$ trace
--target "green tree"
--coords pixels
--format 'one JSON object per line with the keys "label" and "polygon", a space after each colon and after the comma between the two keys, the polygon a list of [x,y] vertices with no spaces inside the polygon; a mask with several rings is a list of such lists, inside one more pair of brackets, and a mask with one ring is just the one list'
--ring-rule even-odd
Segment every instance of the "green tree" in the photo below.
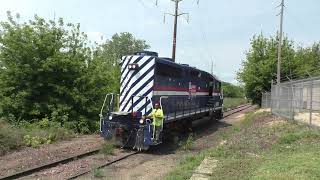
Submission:
{"label": "green tree", "polygon": [[239,98],[244,97],[244,90],[241,86],[237,86],[230,83],[224,82],[222,82],[222,85],[224,97],[226,97]]}
{"label": "green tree", "polygon": [[15,123],[22,121],[36,122],[45,119],[58,122],[62,125],[80,132],[85,133],[96,130],[97,116],[105,94],[109,92],[117,90],[119,85],[119,70],[118,61],[122,55],[130,54],[135,51],[143,50],[149,47],[143,40],[136,39],[129,33],[125,33],[117,34],[93,51],[88,48],[86,35],[80,31],[80,24],[64,24],[62,17],[56,22],[52,20],[48,21],[35,15],[34,19],[27,22],[20,23],[19,16],[13,17],[8,11],[8,20],[0,23],[0,117],[4,117]]}
{"label": "green tree", "polygon": [[[111,88],[108,92],[112,91],[117,92],[119,91],[120,83],[120,68],[119,64],[122,56],[133,54],[135,52],[145,50],[151,48],[145,41],[140,39],[136,39],[133,35],[127,32],[122,33],[113,35],[111,39],[102,44],[95,50],[94,54],[94,58],[96,68],[100,69],[100,71],[104,77],[108,77],[108,78],[112,83]],[[107,72],[102,69],[108,69]]]}
{"label": "green tree", "polygon": [[[276,80],[277,64],[277,56],[278,36],[274,37],[266,38],[261,34],[257,36],[254,36],[251,42],[251,47],[247,53],[245,58],[242,63],[242,69],[238,73],[238,80],[245,85],[244,86],[246,96],[252,99],[254,103],[261,104],[261,96],[263,92],[270,91],[271,87],[271,80]],[[286,37],[285,37],[282,44],[282,49],[281,74],[282,80],[286,80],[286,78],[293,78],[293,73],[297,67],[295,56],[294,43]]]}
{"label": "green tree", "polygon": [[[89,100],[83,95],[86,90],[83,85],[86,80],[85,75],[88,70],[87,65],[90,60],[90,50],[86,46],[87,41],[85,33],[80,32],[80,25],[68,24],[65,25],[61,17],[57,22],[53,21],[47,21],[35,15],[34,19],[24,23],[19,23],[19,16],[13,17],[8,11],[8,21],[1,22],[0,47],[0,61],[2,66],[0,74],[0,106],[2,110],[1,115],[18,122],[24,120],[32,122],[40,120],[47,117],[62,124],[83,119],[89,118],[90,114],[83,105]],[[79,126],[75,127],[79,130]]]}
{"label": "green tree", "polygon": [[298,47],[295,57],[295,62],[297,62],[297,67],[294,72],[295,76],[295,78],[305,78],[309,77],[309,74],[313,76],[319,76],[320,74],[320,43],[315,43],[310,47],[305,48],[301,47]]}

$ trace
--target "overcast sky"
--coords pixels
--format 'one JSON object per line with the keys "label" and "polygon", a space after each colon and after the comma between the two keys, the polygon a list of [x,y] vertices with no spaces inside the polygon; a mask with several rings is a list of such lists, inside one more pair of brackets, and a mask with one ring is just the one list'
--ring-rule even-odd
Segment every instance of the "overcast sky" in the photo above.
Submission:
{"label": "overcast sky", "polygon": [[[267,36],[275,34],[279,26],[279,17],[275,16],[281,11],[277,7],[282,0],[201,0],[198,6],[195,0],[185,0],[180,3],[180,12],[186,12],[190,13],[190,20],[188,24],[184,18],[179,19],[178,31],[177,54],[177,62],[182,63],[189,64],[203,70],[210,71],[212,58],[214,61],[214,73],[224,80],[229,82],[236,83],[236,73],[241,66],[241,62],[245,56],[245,51],[249,48],[250,40],[254,34],[262,33]],[[132,33],[137,37],[146,40],[151,46],[151,50],[156,51],[162,56],[171,57],[172,41],[172,33],[173,19],[169,16],[165,17],[167,22],[163,23],[163,16],[164,12],[173,13],[174,5],[170,0],[159,0],[157,7],[154,0],[44,0],[0,0],[0,20],[6,20],[6,11],[10,10],[13,13],[19,13],[24,21],[33,17],[34,14],[47,18],[53,19],[54,15],[57,17],[63,17],[66,22],[76,23],[80,23],[82,31],[86,32],[92,41],[101,41],[101,35],[106,39],[111,37],[114,33],[121,32],[128,32]],[[301,45],[306,46],[320,40],[320,0],[286,0],[285,16],[284,23],[284,30],[287,35]]]}

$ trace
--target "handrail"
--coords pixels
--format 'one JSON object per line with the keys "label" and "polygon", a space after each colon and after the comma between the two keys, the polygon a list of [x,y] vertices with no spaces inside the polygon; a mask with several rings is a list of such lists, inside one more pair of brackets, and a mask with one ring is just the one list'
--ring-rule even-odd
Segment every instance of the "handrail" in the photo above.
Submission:
{"label": "handrail", "polygon": [[138,97],[142,98],[146,98],[151,102],[152,110],[154,109],[153,104],[151,98],[147,96],[135,95],[136,96],[131,96],[131,98]]}
{"label": "handrail", "polygon": [[100,118],[100,132],[102,132],[102,127],[101,124],[102,126],[103,116],[103,110],[107,99],[109,95],[112,95],[112,101],[113,99],[113,93],[107,93],[109,94],[105,94],[107,95],[105,96],[103,104],[101,108],[99,116]]}
{"label": "handrail", "polygon": [[[160,99],[160,107],[162,110],[163,112],[162,105],[162,99],[165,98],[163,99],[168,99],[168,96],[161,96]],[[161,132],[163,130],[164,120],[162,120]]]}
{"label": "handrail", "polygon": [[113,93],[107,93],[109,94],[105,94],[107,95],[105,96],[103,104],[101,108],[99,116],[100,116],[101,119],[103,115],[103,113],[102,115],[104,107],[108,96],[112,94],[113,96]]}

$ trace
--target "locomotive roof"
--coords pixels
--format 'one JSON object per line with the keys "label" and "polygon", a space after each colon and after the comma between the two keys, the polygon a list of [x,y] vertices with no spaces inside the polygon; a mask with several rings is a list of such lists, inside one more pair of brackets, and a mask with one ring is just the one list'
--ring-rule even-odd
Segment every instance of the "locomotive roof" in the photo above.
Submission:
{"label": "locomotive roof", "polygon": [[198,69],[195,67],[190,66],[187,64],[181,64],[173,62],[171,58],[162,57],[158,57],[158,53],[150,51],[140,51],[135,53],[134,52],[133,56],[142,56],[149,57],[147,56],[154,57],[156,60],[156,62],[164,64],[171,66],[177,67],[183,69],[189,69],[191,70],[200,72],[208,76],[209,76],[218,81],[221,82],[221,80],[215,75],[213,75],[205,71]]}
{"label": "locomotive roof", "polygon": [[170,58],[168,58],[154,57],[156,58],[156,62],[164,64],[171,66],[172,66],[184,69],[189,69],[191,70],[200,72],[204,74],[213,78],[218,81],[221,81],[218,77],[207,72],[196,68],[197,67],[192,67],[186,64],[181,64],[173,62]]}

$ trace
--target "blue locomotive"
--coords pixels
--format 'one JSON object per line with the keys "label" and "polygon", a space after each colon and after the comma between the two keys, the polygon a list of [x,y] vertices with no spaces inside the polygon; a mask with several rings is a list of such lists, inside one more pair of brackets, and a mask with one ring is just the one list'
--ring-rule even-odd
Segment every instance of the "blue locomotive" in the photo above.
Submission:
{"label": "blue locomotive", "polygon": [[[221,90],[221,81],[214,76],[208,73],[185,64],[179,64],[172,61],[171,59],[158,57],[157,52],[142,51],[130,56],[124,56],[121,61],[121,71],[120,94],[107,94],[100,112],[100,130],[103,137],[107,139],[113,138],[119,146],[133,148],[139,150],[147,150],[150,146],[162,143],[164,135],[172,128],[186,128],[195,120],[206,116],[210,116],[212,120],[219,119],[223,117],[223,96]],[[154,134],[154,128],[152,124],[152,119],[143,120],[142,117],[151,113],[155,102],[159,103],[164,114],[164,119],[161,130],[160,138],[155,140]]]}

